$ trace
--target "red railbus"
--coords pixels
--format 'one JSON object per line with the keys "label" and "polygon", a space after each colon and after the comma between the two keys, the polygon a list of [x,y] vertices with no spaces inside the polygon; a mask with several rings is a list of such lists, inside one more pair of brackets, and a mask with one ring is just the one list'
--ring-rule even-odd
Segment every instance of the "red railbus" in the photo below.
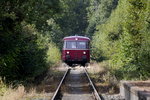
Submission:
{"label": "red railbus", "polygon": [[80,36],[67,36],[69,37],[64,37],[63,41],[64,45],[63,43],[62,57],[62,60],[70,66],[72,66],[72,64],[80,64],[84,66],[85,66],[86,63],[90,62],[90,47],[89,49],[90,39],[88,37]]}

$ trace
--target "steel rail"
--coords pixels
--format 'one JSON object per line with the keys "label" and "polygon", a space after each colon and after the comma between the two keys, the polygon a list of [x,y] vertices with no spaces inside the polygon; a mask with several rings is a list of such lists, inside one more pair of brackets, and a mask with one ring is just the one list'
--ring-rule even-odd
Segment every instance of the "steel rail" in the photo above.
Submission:
{"label": "steel rail", "polygon": [[90,78],[86,69],[87,68],[84,68],[86,75],[87,76],[91,86],[92,86],[93,90],[93,94],[94,94],[96,100],[102,100],[99,95],[93,83]]}
{"label": "steel rail", "polygon": [[55,98],[56,98],[59,91],[61,87],[61,86],[65,79],[70,69],[71,68],[68,68],[64,75],[57,88],[52,98],[51,99],[51,100],[55,100]]}

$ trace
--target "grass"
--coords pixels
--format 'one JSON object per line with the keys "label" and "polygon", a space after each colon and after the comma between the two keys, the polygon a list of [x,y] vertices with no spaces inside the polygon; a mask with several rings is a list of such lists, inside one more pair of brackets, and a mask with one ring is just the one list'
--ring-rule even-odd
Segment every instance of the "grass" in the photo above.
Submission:
{"label": "grass", "polygon": [[24,93],[25,95],[25,90],[24,86],[18,86],[17,88],[13,89],[10,87],[8,87],[3,83],[1,77],[0,80],[0,100],[18,100],[23,97]]}
{"label": "grass", "polygon": [[38,85],[34,83],[31,84],[31,83],[26,86],[23,86],[21,85],[16,88],[13,89],[10,85],[9,87],[4,84],[0,78],[0,100],[23,100],[40,99],[51,99],[49,98],[53,95],[53,91],[54,92],[56,88],[58,83],[59,83],[61,78],[63,75],[65,71],[65,69],[62,64],[62,66],[57,66],[50,68],[47,72],[45,77],[40,77],[38,78],[42,78],[44,79],[39,79],[40,81]]}
{"label": "grass", "polygon": [[108,63],[106,62],[97,63],[95,62],[96,63],[91,63],[88,69],[88,71],[90,75],[90,76],[94,82],[99,92],[102,93],[112,94],[119,93],[119,82],[114,75],[112,75],[109,71],[108,67]]}
{"label": "grass", "polygon": [[18,86],[18,88],[14,89],[10,88],[12,87],[7,88],[5,92],[4,92],[2,96],[0,96],[0,100],[30,100],[34,98],[34,99],[41,98],[45,98],[43,99],[47,98],[51,98],[49,97],[52,96],[52,93],[49,93],[49,94],[44,91],[39,93],[40,92],[36,91],[36,88],[31,89],[29,92],[26,92],[26,91],[24,86]]}
{"label": "grass", "polygon": [[0,79],[0,99],[7,90],[7,87],[3,82],[1,78]]}

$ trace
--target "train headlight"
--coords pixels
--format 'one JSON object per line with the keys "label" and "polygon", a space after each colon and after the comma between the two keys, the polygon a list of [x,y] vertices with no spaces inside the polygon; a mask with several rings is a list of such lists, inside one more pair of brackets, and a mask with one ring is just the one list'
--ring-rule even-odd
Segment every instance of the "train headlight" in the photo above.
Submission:
{"label": "train headlight", "polygon": [[85,50],[83,53],[84,54],[86,54]]}
{"label": "train headlight", "polygon": [[67,54],[69,54],[69,51],[67,51]]}

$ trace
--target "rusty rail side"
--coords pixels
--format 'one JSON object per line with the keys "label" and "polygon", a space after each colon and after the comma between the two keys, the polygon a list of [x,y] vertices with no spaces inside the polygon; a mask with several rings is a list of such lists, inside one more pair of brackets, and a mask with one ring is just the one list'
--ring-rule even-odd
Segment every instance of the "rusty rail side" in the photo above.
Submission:
{"label": "rusty rail side", "polygon": [[60,82],[52,98],[50,99],[52,100],[56,100],[57,95],[61,87],[61,86],[63,83],[66,77],[70,70],[70,68],[68,68]]}

